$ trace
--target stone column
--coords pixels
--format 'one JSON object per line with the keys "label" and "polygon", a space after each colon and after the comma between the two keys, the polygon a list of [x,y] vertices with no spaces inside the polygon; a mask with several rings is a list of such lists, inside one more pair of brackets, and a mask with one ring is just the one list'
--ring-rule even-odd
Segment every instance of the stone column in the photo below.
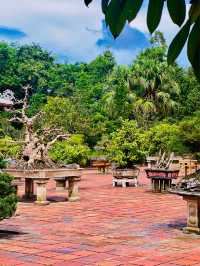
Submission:
{"label": "stone column", "polygon": [[34,186],[33,179],[31,178],[25,178],[25,193],[24,198],[28,199],[32,199],[34,196]]}
{"label": "stone column", "polygon": [[122,187],[125,188],[127,187],[126,181],[127,180],[122,178],[121,181]]}
{"label": "stone column", "polygon": [[69,177],[68,180],[69,185],[68,188],[68,201],[72,201],[70,202],[76,201],[80,199],[79,194],[79,188],[78,184],[80,180],[80,178],[78,177]]}
{"label": "stone column", "polygon": [[185,228],[184,229],[185,232],[189,232],[200,233],[200,197],[194,196],[183,196],[183,199],[187,201],[187,227]]}
{"label": "stone column", "polygon": [[56,184],[56,191],[64,191],[66,187],[66,177],[61,177],[63,178],[55,178]]}
{"label": "stone column", "polygon": [[37,188],[36,191],[36,195],[37,199],[36,199],[35,203],[39,205],[46,205],[50,203],[47,200],[47,185],[49,178],[45,178],[45,173],[43,172],[41,173],[40,174],[40,178],[36,179]]}

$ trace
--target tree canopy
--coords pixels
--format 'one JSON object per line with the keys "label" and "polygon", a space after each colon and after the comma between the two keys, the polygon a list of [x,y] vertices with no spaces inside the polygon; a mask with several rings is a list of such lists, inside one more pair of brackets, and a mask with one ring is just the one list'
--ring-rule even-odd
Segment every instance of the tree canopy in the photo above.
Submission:
{"label": "tree canopy", "polygon": [[[53,145],[49,155],[57,162],[74,163],[79,162],[84,165],[91,156],[110,154],[109,146],[117,159],[123,158],[120,163],[130,164],[127,154],[131,155],[131,162],[140,161],[148,154],[153,154],[161,150],[174,151],[180,154],[191,152],[197,155],[199,151],[199,145],[198,138],[200,130],[198,125],[200,114],[199,98],[200,100],[199,86],[192,69],[184,69],[177,64],[167,65],[167,46],[162,33],[156,32],[151,39],[151,46],[143,50],[129,66],[118,65],[112,53],[108,50],[101,54],[88,63],[58,63],[52,55],[37,45],[26,45],[18,46],[0,42],[0,57],[2,61],[2,69],[0,73],[0,92],[11,89],[19,103],[14,106],[17,115],[22,108],[20,102],[24,97],[23,86],[31,86],[28,102],[27,116],[31,118],[38,114],[38,119],[34,126],[42,139],[42,132],[49,128],[56,128],[64,133],[72,135],[72,140],[59,140]],[[21,144],[26,131],[23,125],[16,121],[11,122],[13,113],[6,110],[0,109],[0,154],[5,158],[19,158],[21,151]],[[123,136],[129,131],[134,133],[130,136],[135,144],[134,148],[128,141],[121,146],[120,154],[118,154],[116,138]],[[142,143],[137,142],[141,137]],[[193,136],[194,142],[189,136]]]}

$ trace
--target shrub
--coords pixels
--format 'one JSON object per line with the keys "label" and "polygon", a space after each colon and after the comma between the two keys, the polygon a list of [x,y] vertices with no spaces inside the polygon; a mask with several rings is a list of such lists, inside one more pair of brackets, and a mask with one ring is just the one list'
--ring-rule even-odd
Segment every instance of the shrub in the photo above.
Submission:
{"label": "shrub", "polygon": [[186,118],[179,123],[179,126],[183,141],[192,152],[199,152],[200,150],[200,112],[197,112],[194,116]]}
{"label": "shrub", "polygon": [[118,167],[124,168],[129,167],[133,167],[134,164],[143,162],[144,161],[146,156],[146,152],[143,148],[144,140],[144,134],[141,129],[139,129],[136,122],[134,121],[129,121],[127,120],[123,122],[122,127],[112,134],[110,142],[107,147],[107,150],[108,158],[112,161],[116,163]]}
{"label": "shrub", "polygon": [[[16,209],[17,205],[17,197],[15,189],[12,185],[13,177],[5,173],[1,173],[0,171],[0,220],[11,217],[14,213]],[[3,166],[2,160],[0,158],[0,167]]]}
{"label": "shrub", "polygon": [[173,125],[166,123],[159,123],[161,124],[157,124],[151,128],[147,131],[146,130],[145,137],[147,146],[145,148],[146,151],[147,149],[149,154],[154,154],[160,150],[163,152],[174,152],[178,154],[183,154],[188,152],[188,148],[184,145],[179,127],[175,124]]}
{"label": "shrub", "polygon": [[82,165],[80,166],[84,166],[87,164],[89,157],[90,151],[88,147],[84,144],[84,140],[82,135],[73,135],[69,140],[61,141],[56,142],[52,148],[49,152],[49,154],[52,160],[59,163],[65,164],[69,164],[76,163]]}
{"label": "shrub", "polygon": [[6,160],[4,159],[2,155],[0,155],[0,169],[6,168],[6,164],[7,164]]}

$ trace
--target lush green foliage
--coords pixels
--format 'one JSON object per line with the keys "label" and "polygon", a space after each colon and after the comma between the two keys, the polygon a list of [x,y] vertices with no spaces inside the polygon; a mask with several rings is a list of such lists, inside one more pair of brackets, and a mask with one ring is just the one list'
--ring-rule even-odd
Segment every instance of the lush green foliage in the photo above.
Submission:
{"label": "lush green foliage", "polygon": [[3,158],[10,158],[17,159],[21,151],[21,145],[16,143],[12,139],[11,137],[7,136],[3,137],[5,138],[0,138],[0,156]]}
{"label": "lush green foliage", "polygon": [[[0,220],[11,217],[15,211],[17,206],[17,198],[15,189],[12,185],[13,177],[5,173],[1,173],[0,171]],[[0,169],[5,167],[5,162],[0,156]]]}
{"label": "lush green foliage", "polygon": [[191,151],[195,152],[199,152],[200,150],[200,112],[197,112],[194,116],[186,118],[182,121],[180,122],[179,126],[183,142],[184,142],[186,146],[190,147]]}
{"label": "lush green foliage", "polygon": [[149,155],[150,154],[154,154],[160,152],[158,151],[167,152],[175,152],[175,154],[183,154],[188,152],[189,150],[184,144],[180,128],[177,124],[171,124],[164,122],[163,123],[159,123],[152,127],[148,130],[145,133],[145,150],[148,150]]}
{"label": "lush green foliage", "polygon": [[2,169],[6,168],[7,164],[5,159],[4,159],[2,155],[0,155],[0,169]]}
{"label": "lush green foliage", "polygon": [[[87,162],[89,154],[97,153],[102,155],[109,148],[109,156],[119,164],[124,167],[144,160],[146,154],[153,154],[161,150],[173,151],[180,154],[188,152],[198,153],[200,148],[199,139],[200,90],[199,85],[191,69],[184,70],[176,64],[167,66],[167,47],[162,33],[158,32],[151,38],[152,46],[142,51],[130,66],[123,66],[117,65],[111,52],[107,51],[89,63],[63,64],[58,64],[50,54],[35,45],[17,47],[0,42],[0,57],[2,64],[0,74],[0,92],[12,87],[17,99],[23,99],[22,85],[32,85],[28,115],[32,116],[42,111],[36,124],[38,131],[42,128],[54,128],[71,134],[72,138],[67,141],[57,141],[50,153],[53,159],[61,163],[79,163],[83,165]],[[0,117],[0,153],[5,158],[16,158],[20,152],[21,141],[25,131],[19,123],[10,123],[9,120],[14,114],[1,110]],[[130,134],[130,138],[124,137]],[[82,135],[81,140],[78,136]]]}
{"label": "lush green foliage", "polygon": [[0,173],[0,220],[11,217],[14,213],[16,209],[17,205],[17,198],[15,190],[11,183],[13,179],[14,178],[10,176],[5,173]]}
{"label": "lush green foliage", "polygon": [[[144,128],[138,127],[136,121],[132,121],[126,120],[122,125],[122,127],[112,134],[112,136],[110,140],[106,142],[106,150],[110,159],[118,164],[119,166],[124,167],[133,166],[134,164],[144,162],[147,155],[157,154],[159,151],[166,152],[175,152],[175,154],[179,155],[187,153],[190,151],[191,143],[187,146],[188,142],[192,140],[195,148],[196,146],[198,151],[200,147],[197,147],[197,142],[199,145],[198,133],[199,135],[199,126],[195,126],[194,120],[189,125],[187,120],[182,122],[180,124],[170,124],[166,122],[159,123],[146,130]],[[182,132],[183,126],[185,131],[185,138]],[[195,136],[189,135],[191,130]],[[192,124],[196,130],[192,129]],[[186,130],[186,124],[189,127]],[[189,138],[186,140],[187,136]]]}
{"label": "lush green foliage", "polygon": [[[186,6],[187,0],[166,0],[168,10],[172,21],[180,27],[182,27],[172,42],[169,48],[168,55],[168,62],[173,63],[178,56],[182,50],[187,40],[188,40],[187,50],[188,52],[188,57],[194,69],[196,75],[200,80],[200,44],[199,40],[200,30],[200,0],[190,0],[190,8],[188,14],[188,18],[185,24],[183,25],[186,17]],[[106,24],[109,26],[110,30],[115,38],[121,33],[127,22],[131,23],[130,22],[134,20],[141,8],[144,1],[142,0],[134,0],[136,1],[128,0],[121,1],[115,0],[102,0],[102,10],[105,15]],[[163,11],[165,0],[148,0],[147,22],[147,26],[151,34],[156,30],[160,23],[161,18]],[[84,1],[87,6],[94,0],[84,0]]]}
{"label": "lush green foliage", "polygon": [[118,167],[133,167],[134,164],[144,162],[147,154],[145,150],[144,149],[144,143],[145,139],[142,130],[138,127],[136,122],[134,121],[128,121],[128,120],[123,122],[122,127],[112,134],[110,142],[107,147],[108,158],[112,161],[116,163]]}
{"label": "lush green foliage", "polygon": [[[171,78],[178,73],[179,69],[177,66],[168,66],[166,60],[166,46],[165,42],[160,46],[155,46],[151,48],[147,49],[138,56],[135,61],[131,69],[130,84],[131,88],[135,91],[136,97],[133,106],[135,114],[137,121],[143,125],[147,125],[153,120],[157,119],[161,119],[169,115],[171,115],[178,110],[179,105],[177,101],[180,94],[180,85],[175,78]],[[153,45],[157,45],[157,41],[153,41]]]}
{"label": "lush green foliage", "polygon": [[51,158],[56,162],[63,164],[71,164],[75,163],[84,166],[87,164],[89,157],[90,149],[84,144],[84,140],[82,135],[74,135],[68,140],[62,141],[58,141],[52,148],[49,153]]}

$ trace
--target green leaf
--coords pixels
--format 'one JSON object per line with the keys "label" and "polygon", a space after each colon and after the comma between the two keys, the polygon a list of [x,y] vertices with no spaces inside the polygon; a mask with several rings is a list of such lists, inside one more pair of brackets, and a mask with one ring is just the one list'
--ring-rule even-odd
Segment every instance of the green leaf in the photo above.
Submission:
{"label": "green leaf", "polygon": [[108,6],[106,13],[106,21],[107,25],[109,25],[110,30],[115,39],[116,37],[120,36],[119,35],[122,31],[125,25],[127,17],[126,16],[124,10],[126,10],[127,3],[134,1],[132,0],[126,0],[122,3],[121,1],[117,0],[111,0],[110,4]]}
{"label": "green leaf", "polygon": [[102,0],[102,11],[105,15],[106,14],[109,2],[109,0]]}
{"label": "green leaf", "polygon": [[90,6],[88,5],[94,0],[84,0],[84,1],[86,5],[86,6]]}
{"label": "green leaf", "polygon": [[189,11],[189,17],[192,22],[195,22],[198,18],[200,15],[200,0],[195,0],[192,4],[192,5]]}
{"label": "green leaf", "polygon": [[167,0],[167,5],[170,16],[173,22],[179,26],[181,26],[183,23],[185,19],[186,15],[186,5],[185,0]]}
{"label": "green leaf", "polygon": [[160,22],[163,9],[164,3],[165,0],[149,0],[148,10],[147,15],[147,22],[148,28],[151,34],[152,33],[156,30]]}
{"label": "green leaf", "polygon": [[143,0],[134,0],[131,6],[130,5],[130,10],[128,11],[127,18],[130,23],[137,15],[143,3]]}
{"label": "green leaf", "polygon": [[194,69],[194,71],[197,77],[200,78],[200,37],[199,39],[200,33],[200,16],[195,23],[193,27],[189,36],[187,50],[188,58],[190,62]]}
{"label": "green leaf", "polygon": [[170,64],[174,63],[174,62],[181,52],[187,40],[190,30],[190,28],[191,24],[189,20],[188,20],[184,26],[183,26],[179,32],[175,37],[169,47],[167,58],[168,60],[168,64]]}
{"label": "green leaf", "polygon": [[125,0],[121,1],[117,0],[111,0],[107,8],[106,9],[106,22],[115,38],[119,36],[119,35],[122,31],[125,25],[127,20],[130,22],[131,21],[135,18],[142,5],[143,1],[144,0]]}

